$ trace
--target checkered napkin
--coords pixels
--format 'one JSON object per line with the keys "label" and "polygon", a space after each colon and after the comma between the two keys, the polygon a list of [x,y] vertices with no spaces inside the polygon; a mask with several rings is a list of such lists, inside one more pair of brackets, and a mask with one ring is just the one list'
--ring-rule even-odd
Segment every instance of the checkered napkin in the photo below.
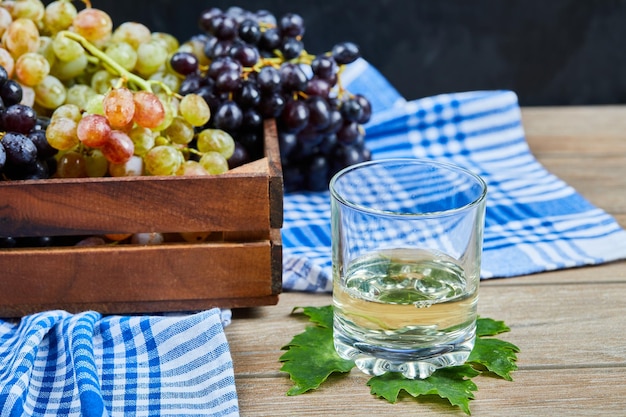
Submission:
{"label": "checkered napkin", "polygon": [[102,316],[94,311],[73,315],[63,311],[52,311],[23,317],[19,323],[0,322],[0,416],[80,416],[84,417],[129,416],[239,416],[238,403],[230,354],[219,310],[214,309],[205,312],[183,316]]}
{"label": "checkered napkin", "polygon": [[[596,264],[626,258],[626,233],[611,216],[588,202],[571,187],[547,171],[531,154],[524,136],[517,97],[512,91],[480,91],[440,95],[407,102],[376,69],[363,60],[358,60],[342,74],[345,86],[350,92],[364,94],[372,103],[374,116],[366,126],[366,143],[372,151],[373,159],[400,157],[414,157],[450,162],[466,168],[482,176],[488,184],[487,212],[481,278],[508,277],[578,266]],[[283,278],[285,290],[329,292],[332,286],[330,251],[330,204],[328,192],[312,193],[303,192],[285,195],[284,203],[283,250]]]}

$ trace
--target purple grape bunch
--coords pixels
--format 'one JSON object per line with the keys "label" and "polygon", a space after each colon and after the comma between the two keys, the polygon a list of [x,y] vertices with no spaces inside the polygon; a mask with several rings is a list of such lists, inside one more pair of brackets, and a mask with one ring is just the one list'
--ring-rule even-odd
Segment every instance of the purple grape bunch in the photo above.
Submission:
{"label": "purple grape bunch", "polygon": [[49,178],[54,168],[54,155],[58,152],[48,144],[45,134],[46,119],[38,117],[37,113],[32,107],[22,104],[23,90],[19,83],[9,78],[7,72],[4,67],[0,66],[0,179],[7,180],[43,179]]}
{"label": "purple grape bunch", "polygon": [[172,69],[184,76],[179,92],[182,96],[191,93],[200,94],[209,105],[213,116],[206,127],[224,129],[236,139],[236,153],[229,161],[231,167],[262,157],[263,148],[263,121],[273,118],[277,123],[285,192],[305,190],[314,191],[326,190],[331,177],[342,168],[371,159],[371,154],[365,143],[363,125],[370,120],[372,111],[370,101],[361,94],[352,94],[340,85],[341,68],[361,57],[359,47],[351,42],[342,42],[333,46],[331,50],[317,55],[310,54],[305,48],[303,41],[305,26],[303,18],[296,13],[288,13],[278,18],[266,9],[253,12],[235,6],[225,10],[210,8],[201,13],[199,20],[200,33],[192,38],[203,46],[204,59],[209,63],[205,68],[199,64],[199,58],[190,52],[177,52],[171,57],[170,64]]}

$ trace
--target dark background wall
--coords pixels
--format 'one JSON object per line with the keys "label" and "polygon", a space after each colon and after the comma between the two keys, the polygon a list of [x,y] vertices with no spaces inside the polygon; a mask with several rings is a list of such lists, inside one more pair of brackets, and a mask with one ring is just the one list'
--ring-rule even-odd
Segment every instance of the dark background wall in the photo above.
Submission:
{"label": "dark background wall", "polygon": [[155,31],[166,31],[183,40],[199,32],[197,21],[199,13],[206,8],[239,6],[249,10],[268,9],[278,16],[287,12],[299,13],[304,17],[307,29],[304,39],[306,47],[312,53],[325,52],[339,41],[352,41],[360,46],[364,57],[377,67],[408,100],[441,93],[482,89],[510,89],[517,93],[522,105],[553,105],[610,104],[626,102],[626,0],[338,0],[297,1],[291,0],[126,0],[92,0],[93,5],[111,13],[115,25],[128,20],[140,21]]}

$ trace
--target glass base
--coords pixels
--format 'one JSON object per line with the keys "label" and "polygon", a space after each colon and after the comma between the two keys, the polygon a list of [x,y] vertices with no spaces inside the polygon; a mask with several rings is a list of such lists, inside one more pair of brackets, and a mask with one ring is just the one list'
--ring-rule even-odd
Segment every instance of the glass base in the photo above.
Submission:
{"label": "glass base", "polygon": [[345,359],[354,361],[358,369],[368,375],[377,376],[390,372],[397,372],[409,379],[423,379],[429,377],[436,369],[461,365],[465,363],[474,346],[475,338],[475,326],[472,326],[471,331],[451,342],[425,348],[407,349],[396,349],[368,344],[351,339],[335,330],[334,337],[334,346],[339,356]]}

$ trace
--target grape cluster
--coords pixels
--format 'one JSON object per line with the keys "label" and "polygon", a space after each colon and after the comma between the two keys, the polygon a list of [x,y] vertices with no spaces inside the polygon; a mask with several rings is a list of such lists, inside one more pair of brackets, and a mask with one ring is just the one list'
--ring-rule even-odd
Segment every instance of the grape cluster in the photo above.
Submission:
{"label": "grape cluster", "polygon": [[36,111],[31,107],[21,103],[23,96],[22,88],[19,83],[9,78],[6,69],[0,66],[0,129],[3,133],[0,142],[0,175],[5,179],[15,180],[28,179],[43,179],[48,178],[56,165],[53,156],[58,152],[49,145],[45,134],[46,120],[38,118]]}
{"label": "grape cluster", "polygon": [[285,192],[300,190],[320,191],[327,188],[330,177],[342,168],[372,158],[365,144],[363,125],[370,120],[372,109],[367,97],[357,94],[351,94],[342,87],[340,77],[343,66],[356,60],[360,55],[359,47],[349,41],[334,45],[329,52],[313,56],[305,49],[303,41],[305,27],[303,18],[299,14],[289,13],[278,18],[267,10],[253,12],[237,7],[232,7],[224,11],[218,8],[210,8],[201,13],[199,20],[200,33],[190,39],[170,59],[169,64],[172,69],[185,77],[178,90],[181,95],[198,94],[209,104],[212,114],[208,127],[224,130],[235,138],[237,159],[255,159],[262,155],[263,120],[275,118],[278,130],[285,188]]}

